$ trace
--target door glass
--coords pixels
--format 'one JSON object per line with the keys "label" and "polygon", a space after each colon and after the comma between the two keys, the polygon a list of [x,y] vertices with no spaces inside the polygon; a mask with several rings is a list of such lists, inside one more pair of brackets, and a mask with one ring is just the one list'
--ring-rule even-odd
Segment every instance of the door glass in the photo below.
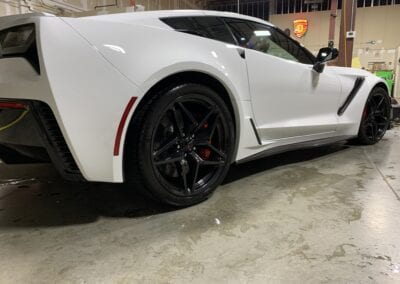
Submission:
{"label": "door glass", "polygon": [[238,19],[227,18],[225,20],[231,29],[240,46],[252,49],[278,57],[289,60],[306,64],[313,64],[313,56],[305,49],[293,40],[285,35],[281,32],[273,27],[249,21]]}

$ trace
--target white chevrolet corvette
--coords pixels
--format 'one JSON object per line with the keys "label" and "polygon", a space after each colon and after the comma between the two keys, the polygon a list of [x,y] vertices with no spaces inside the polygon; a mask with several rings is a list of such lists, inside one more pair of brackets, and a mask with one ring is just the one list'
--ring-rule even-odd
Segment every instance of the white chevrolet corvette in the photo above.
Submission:
{"label": "white chevrolet corvette", "polygon": [[223,180],[231,163],[238,163],[288,150],[321,145],[347,139],[356,139],[363,144],[374,144],[382,138],[389,126],[391,106],[386,84],[379,78],[363,70],[326,66],[324,63],[337,57],[337,49],[323,48],[315,58],[309,51],[271,24],[256,18],[230,13],[191,10],[129,13],[80,18],[63,18],[41,14],[20,15],[0,18],[0,158],[7,163],[37,160],[52,161],[66,179],[119,183],[126,182],[157,200],[179,206],[195,204],[207,198]]}

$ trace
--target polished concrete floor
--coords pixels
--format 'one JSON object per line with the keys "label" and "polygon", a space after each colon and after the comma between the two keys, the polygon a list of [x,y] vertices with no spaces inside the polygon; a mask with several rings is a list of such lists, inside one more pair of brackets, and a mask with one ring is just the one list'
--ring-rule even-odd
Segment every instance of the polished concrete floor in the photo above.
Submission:
{"label": "polished concrete floor", "polygon": [[49,165],[10,166],[0,165],[0,283],[57,283],[206,283],[325,282],[392,283],[400,281],[400,126],[388,132],[379,145],[365,147],[340,144],[322,148],[288,153],[233,167],[226,180],[210,200],[190,208],[178,210],[153,204],[123,186],[106,184],[75,184],[63,182]]}

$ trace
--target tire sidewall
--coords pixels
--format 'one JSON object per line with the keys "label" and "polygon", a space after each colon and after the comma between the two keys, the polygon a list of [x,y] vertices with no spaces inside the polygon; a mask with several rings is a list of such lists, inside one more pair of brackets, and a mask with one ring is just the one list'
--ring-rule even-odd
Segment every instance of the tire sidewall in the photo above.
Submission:
{"label": "tire sidewall", "polygon": [[[359,141],[363,144],[367,145],[371,145],[375,144],[381,140],[385,134],[388,128],[389,127],[387,127],[385,131],[379,139],[375,141],[368,138],[368,137],[363,126],[364,121],[364,117],[361,118],[361,119],[359,131],[358,136]],[[390,102],[390,98],[387,91],[381,87],[377,87],[372,90],[367,99],[365,105],[363,109],[363,114],[365,109],[368,105],[369,100],[375,95],[378,94],[383,94],[386,99],[386,103],[388,106],[388,112],[387,117],[390,118],[390,108],[391,104]],[[389,125],[390,121],[388,121],[388,125]]]}

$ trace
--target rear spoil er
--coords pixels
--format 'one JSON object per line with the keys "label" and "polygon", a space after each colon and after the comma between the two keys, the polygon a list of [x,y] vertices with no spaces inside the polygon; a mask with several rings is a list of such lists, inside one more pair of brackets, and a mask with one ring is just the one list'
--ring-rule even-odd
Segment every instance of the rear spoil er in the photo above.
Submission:
{"label": "rear spoil er", "polygon": [[121,118],[118,128],[115,140],[114,149],[114,153],[113,151],[114,156],[118,156],[120,152],[120,148],[121,140],[124,128],[129,114],[133,106],[137,99],[137,97],[132,97],[128,103]]}
{"label": "rear spoil er", "polygon": [[357,94],[359,90],[363,84],[365,80],[365,77],[359,77],[355,80],[354,85],[350,93],[343,104],[339,109],[337,114],[340,116],[343,115],[343,114],[346,110]]}

